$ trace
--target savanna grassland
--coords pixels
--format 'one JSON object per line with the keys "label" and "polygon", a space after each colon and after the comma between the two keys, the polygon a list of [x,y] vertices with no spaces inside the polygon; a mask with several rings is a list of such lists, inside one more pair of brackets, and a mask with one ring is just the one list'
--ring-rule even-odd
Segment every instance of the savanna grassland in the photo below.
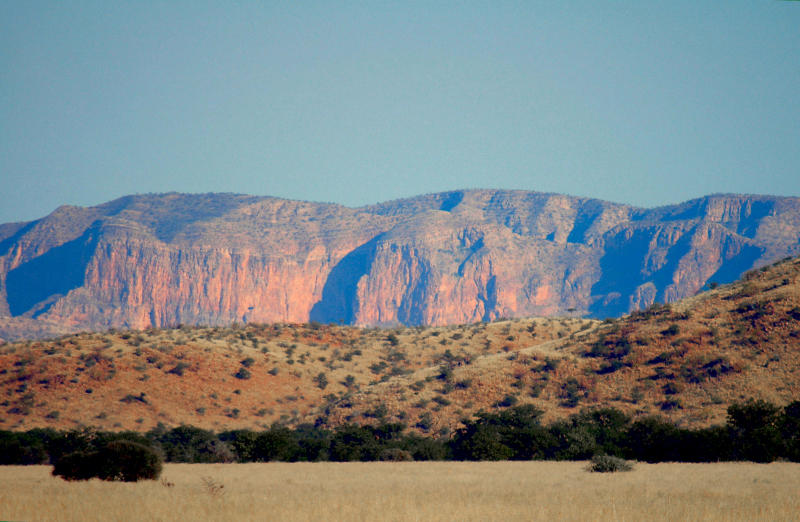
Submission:
{"label": "savanna grassland", "polygon": [[792,463],[636,464],[632,472],[608,474],[586,472],[586,462],[360,463],[166,464],[161,480],[132,483],[92,481],[66,482],[50,475],[50,466],[0,467],[0,518],[8,520],[276,520],[647,520],[715,520],[770,521],[795,520],[800,509],[800,465]]}

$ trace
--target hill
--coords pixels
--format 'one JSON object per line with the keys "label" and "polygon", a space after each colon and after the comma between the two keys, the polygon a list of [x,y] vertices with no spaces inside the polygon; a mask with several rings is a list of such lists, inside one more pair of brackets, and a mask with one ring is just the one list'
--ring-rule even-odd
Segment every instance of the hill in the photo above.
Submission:
{"label": "hill", "polygon": [[747,398],[762,398],[782,405],[800,397],[800,260],[795,257],[749,273],[741,280],[668,305],[659,305],[615,319],[600,321],[575,318],[531,318],[438,327],[359,328],[315,323],[246,324],[229,327],[190,327],[70,334],[54,340],[7,343],[0,347],[0,429],[25,429],[38,426],[69,428],[91,425],[106,429],[148,429],[159,423],[168,425],[189,424],[216,430],[309,422],[333,425],[349,422],[400,421],[424,433],[449,433],[474,412],[530,403],[546,410],[545,421],[560,418],[588,406],[613,406],[639,416],[658,411],[684,426],[704,426],[723,421],[727,404]]}
{"label": "hill", "polygon": [[227,326],[233,323],[311,322],[363,325],[442,325],[534,316],[613,317],[660,302],[670,302],[693,295],[707,284],[731,282],[747,270],[800,252],[800,199],[749,195],[713,195],[677,205],[647,209],[590,199],[522,191],[472,190],[427,195],[354,209],[338,205],[229,194],[164,194],[129,196],[91,208],[62,207],[38,221],[0,225],[0,337],[8,340],[45,337],[87,330],[164,328],[181,324]]}

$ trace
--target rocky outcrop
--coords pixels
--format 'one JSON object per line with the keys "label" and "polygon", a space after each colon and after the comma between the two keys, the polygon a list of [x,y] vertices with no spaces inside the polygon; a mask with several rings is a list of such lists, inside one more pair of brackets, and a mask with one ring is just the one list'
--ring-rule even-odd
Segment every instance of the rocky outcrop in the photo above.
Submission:
{"label": "rocky outcrop", "polygon": [[800,253],[800,199],[762,196],[715,195],[673,206],[645,209],[584,198],[519,191],[475,190],[435,194],[353,209],[336,205],[227,194],[188,195],[178,194],[130,196],[91,208],[63,207],[37,222],[0,225],[0,339],[50,335],[74,330],[242,322],[338,322],[363,325],[461,323],[515,316],[570,314],[604,317],[692,295],[709,282],[728,283],[744,271],[779,258]]}

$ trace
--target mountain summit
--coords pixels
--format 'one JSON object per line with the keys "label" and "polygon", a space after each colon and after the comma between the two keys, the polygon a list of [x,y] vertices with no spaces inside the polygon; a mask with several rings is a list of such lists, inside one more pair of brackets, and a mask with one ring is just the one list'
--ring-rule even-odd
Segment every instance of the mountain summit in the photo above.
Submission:
{"label": "mountain summit", "polygon": [[615,316],[659,302],[668,302],[692,295],[709,283],[732,282],[745,271],[783,257],[800,254],[800,198],[744,195],[713,195],[675,205],[646,209],[592,199],[523,191],[473,190],[424,195],[361,208],[232,194],[165,194],[129,196],[90,208],[64,206],[38,221],[0,225],[0,338],[42,337],[79,330],[197,324],[220,325],[236,322],[332,322],[361,325],[466,323],[505,317],[541,315]]}

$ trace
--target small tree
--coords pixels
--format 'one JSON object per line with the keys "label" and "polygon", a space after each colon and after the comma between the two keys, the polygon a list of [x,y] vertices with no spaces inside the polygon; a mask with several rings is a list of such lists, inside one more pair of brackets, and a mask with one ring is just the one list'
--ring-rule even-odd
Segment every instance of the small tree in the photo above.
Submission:
{"label": "small tree", "polygon": [[728,409],[728,423],[733,444],[734,458],[759,462],[770,462],[779,456],[782,452],[782,442],[779,428],[780,408],[763,400],[751,401],[731,405]]}

